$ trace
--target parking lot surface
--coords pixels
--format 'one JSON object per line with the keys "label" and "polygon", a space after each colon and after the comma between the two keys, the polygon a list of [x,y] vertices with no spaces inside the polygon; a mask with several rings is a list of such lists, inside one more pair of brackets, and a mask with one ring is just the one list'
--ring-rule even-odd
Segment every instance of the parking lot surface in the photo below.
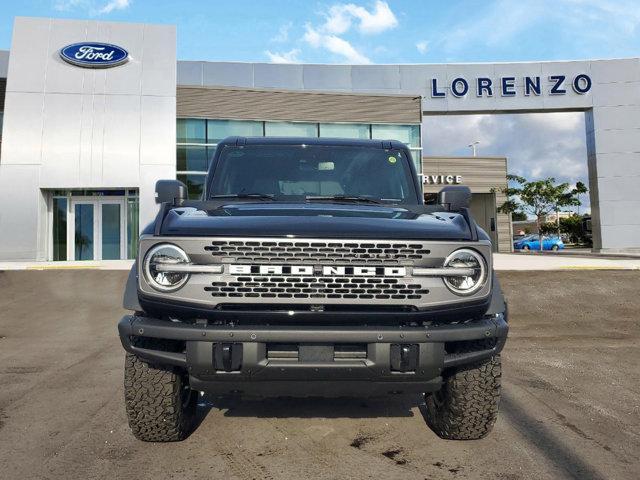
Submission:
{"label": "parking lot surface", "polygon": [[636,479],[640,469],[640,271],[499,272],[510,305],[511,333],[503,354],[503,394],[499,418],[493,432],[484,440],[461,442],[439,440],[426,426],[419,396],[405,396],[380,399],[273,399],[261,401],[222,402],[202,397],[199,409],[200,426],[184,443],[150,444],[137,441],[129,432],[124,411],[122,380],[124,355],[116,334],[116,323],[124,312],[120,306],[126,271],[73,270],[0,272],[0,478],[6,478],[239,479],[362,478],[443,479],[486,478],[509,480],[524,479]]}

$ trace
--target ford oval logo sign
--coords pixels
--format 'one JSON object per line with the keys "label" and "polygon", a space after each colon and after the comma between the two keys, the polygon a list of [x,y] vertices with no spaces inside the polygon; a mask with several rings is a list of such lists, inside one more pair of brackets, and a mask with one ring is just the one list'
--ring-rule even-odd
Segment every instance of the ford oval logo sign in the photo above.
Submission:
{"label": "ford oval logo sign", "polygon": [[82,67],[91,68],[105,68],[117,66],[127,62],[129,58],[128,52],[124,49],[118,46],[106,43],[92,42],[83,42],[66,46],[60,50],[60,55],[62,59],[71,64]]}

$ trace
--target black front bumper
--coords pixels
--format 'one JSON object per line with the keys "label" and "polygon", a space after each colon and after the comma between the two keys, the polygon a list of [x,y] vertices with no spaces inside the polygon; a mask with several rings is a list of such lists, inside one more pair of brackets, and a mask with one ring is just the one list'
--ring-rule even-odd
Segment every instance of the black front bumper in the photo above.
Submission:
{"label": "black front bumper", "polygon": [[[442,373],[445,369],[486,359],[500,352],[506,340],[508,326],[504,313],[472,321],[419,327],[361,326],[219,326],[191,324],[130,315],[124,316],[117,326],[125,350],[153,363],[182,367],[189,371],[191,388],[215,394],[240,393],[252,395],[320,395],[325,396],[381,394],[396,392],[425,392],[440,389]],[[182,348],[163,350],[143,348],[135,337],[176,340]],[[363,358],[333,358],[334,347],[338,351],[338,345],[361,345],[365,352]],[[300,350],[293,358],[270,358],[269,348],[274,345],[292,345]],[[398,351],[404,351],[401,363]]]}
{"label": "black front bumper", "polygon": [[[240,393],[250,395],[318,395],[325,396],[385,394],[395,392],[425,392],[439,389],[445,369],[486,359],[500,352],[506,340],[508,328],[504,313],[472,321],[419,327],[365,326],[219,326],[192,324],[131,315],[124,316],[117,326],[125,350],[151,362],[185,368],[189,372],[191,388],[215,394]],[[294,345],[306,354],[288,358],[270,358],[269,349],[271,345]],[[334,359],[332,353],[340,345],[362,345],[365,357]],[[137,337],[169,340],[180,348],[156,349],[143,348]],[[399,362],[399,349],[408,352],[405,363]]]}

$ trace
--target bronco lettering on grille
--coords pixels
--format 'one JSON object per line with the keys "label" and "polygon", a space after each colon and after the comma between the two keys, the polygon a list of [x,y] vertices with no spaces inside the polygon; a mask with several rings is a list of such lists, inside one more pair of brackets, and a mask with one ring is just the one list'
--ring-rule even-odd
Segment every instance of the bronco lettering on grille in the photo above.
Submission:
{"label": "bronco lettering on grille", "polygon": [[308,275],[320,274],[324,276],[364,276],[368,277],[372,276],[385,277],[402,277],[406,276],[406,267],[373,267],[351,266],[325,266],[319,267],[317,272],[313,265],[229,265],[229,274],[234,275]]}

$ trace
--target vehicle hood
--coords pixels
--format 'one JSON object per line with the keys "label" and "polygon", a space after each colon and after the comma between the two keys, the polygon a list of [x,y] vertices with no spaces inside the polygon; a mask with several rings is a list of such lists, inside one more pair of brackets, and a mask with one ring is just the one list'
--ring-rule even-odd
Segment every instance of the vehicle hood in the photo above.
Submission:
{"label": "vehicle hood", "polygon": [[322,204],[317,203],[289,204],[275,202],[261,203],[240,202],[209,208],[186,207],[170,209],[162,223],[160,233],[164,235],[192,236],[291,237],[349,238],[463,240],[468,240],[472,237],[469,225],[463,216],[457,213],[447,212],[419,213],[397,206]]}

